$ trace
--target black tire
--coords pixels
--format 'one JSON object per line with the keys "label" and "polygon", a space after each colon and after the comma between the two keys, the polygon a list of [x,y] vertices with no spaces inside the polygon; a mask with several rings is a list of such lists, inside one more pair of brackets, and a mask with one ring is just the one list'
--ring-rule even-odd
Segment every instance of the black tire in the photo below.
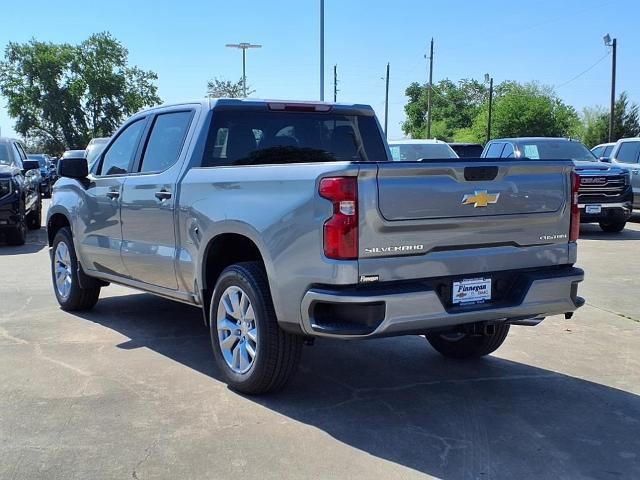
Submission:
{"label": "black tire", "polygon": [[27,215],[26,220],[27,226],[29,230],[36,230],[41,228],[41,222],[42,204],[40,199],[38,199],[37,209],[32,211]]}
{"label": "black tire", "polygon": [[27,226],[25,214],[25,209],[24,204],[20,204],[19,219],[17,225],[6,233],[7,241],[10,245],[20,246],[26,243],[27,230]]}
{"label": "black tire", "polygon": [[599,225],[602,230],[609,233],[617,233],[623,231],[626,225],[626,220],[614,220],[612,221],[599,221]]}
{"label": "black tire", "polygon": [[[263,266],[258,262],[244,262],[229,266],[221,274],[213,291],[210,312],[210,333],[214,358],[225,381],[232,389],[248,394],[262,394],[276,391],[284,387],[294,374],[299,363],[303,342],[303,338],[285,332],[279,327],[273,306],[266,273]],[[237,287],[247,296],[253,309],[255,328],[257,333],[255,344],[254,357],[248,371],[241,373],[235,372],[225,359],[220,342],[217,324],[218,311],[223,294],[231,287]],[[234,344],[237,349],[240,339]]]}
{"label": "black tire", "polygon": [[426,338],[434,349],[444,356],[457,359],[476,358],[488,355],[498,349],[506,339],[510,326],[507,324],[500,324],[495,326],[495,334],[489,335],[455,334],[451,336],[439,333],[427,334]]}
{"label": "black tire", "polygon": [[[66,311],[72,311],[89,310],[96,304],[99,298],[100,290],[100,286],[97,281],[83,274],[79,270],[79,264],[76,256],[71,232],[68,227],[64,227],[57,231],[52,245],[51,266],[54,293],[61,308]],[[56,256],[58,252],[58,247],[63,241],[68,250],[70,265],[70,288],[68,293],[65,297],[60,291],[56,284]],[[81,287],[79,278],[82,274],[83,281]]]}

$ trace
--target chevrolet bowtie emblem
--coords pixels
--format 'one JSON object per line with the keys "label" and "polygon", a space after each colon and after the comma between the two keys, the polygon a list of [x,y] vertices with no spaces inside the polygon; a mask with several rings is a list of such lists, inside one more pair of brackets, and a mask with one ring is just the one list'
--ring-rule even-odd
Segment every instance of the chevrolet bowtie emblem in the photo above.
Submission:
{"label": "chevrolet bowtie emblem", "polygon": [[468,205],[473,204],[474,208],[483,207],[487,207],[488,204],[496,204],[500,195],[501,194],[497,193],[493,194],[489,193],[485,190],[477,190],[472,194],[467,194],[463,196],[462,203],[464,205]]}

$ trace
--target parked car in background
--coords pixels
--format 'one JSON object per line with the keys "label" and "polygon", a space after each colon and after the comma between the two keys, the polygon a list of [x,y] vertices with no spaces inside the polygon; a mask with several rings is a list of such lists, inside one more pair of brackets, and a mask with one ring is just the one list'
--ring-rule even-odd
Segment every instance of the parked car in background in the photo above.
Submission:
{"label": "parked car in background", "polygon": [[25,152],[24,146],[19,140],[8,138],[0,138],[0,233],[4,234],[8,243],[15,245],[21,245],[25,243],[27,229],[38,229],[41,225],[40,166],[38,160],[29,160]]}
{"label": "parked car in background", "polygon": [[85,157],[87,160],[89,167],[91,167],[94,161],[104,148],[108,142],[110,138],[108,137],[96,137],[91,140],[88,144],[85,151]]}
{"label": "parked car in background", "polygon": [[586,146],[577,141],[564,138],[529,137],[527,138],[509,138],[492,140],[486,145],[482,154],[483,158],[524,158],[532,160],[571,159],[579,176],[579,205],[581,221],[585,223],[598,223],[605,232],[618,232],[623,230],[631,214],[634,195],[629,171],[624,168],[599,161]]}
{"label": "parked car in background", "polygon": [[40,192],[44,198],[50,198],[52,186],[54,182],[54,168],[49,156],[45,154],[27,154],[28,159],[38,161],[40,168],[41,181],[40,186]]}
{"label": "parked car in background", "polygon": [[85,158],[86,160],[86,150],[76,149],[74,150],[66,150],[61,157],[56,160],[56,171],[59,177],[59,163],[61,159],[66,158]]}
{"label": "parked car in background", "polygon": [[436,159],[459,158],[455,152],[446,142],[433,139],[402,139],[388,142],[392,157],[394,161],[415,161],[421,159]]}
{"label": "parked car in background", "polygon": [[213,354],[222,377],[234,388],[254,395],[282,388],[295,371],[305,338],[355,339],[401,335],[423,335],[443,356],[475,359],[495,351],[504,341],[511,325],[536,325],[547,315],[571,314],[585,302],[576,293],[584,271],[575,267],[579,226],[573,166],[570,161],[489,160],[465,162],[443,142],[412,142],[393,145],[400,160],[440,157],[436,162],[393,161],[372,107],[361,105],[220,99],[158,107],[137,113],[119,129],[89,171],[84,158],[63,158],[48,214],[47,231],[51,253],[53,290],[63,310],[91,309],[98,300],[101,287],[113,282],[201,307],[210,331]]}
{"label": "parked car in background", "polygon": [[449,143],[449,145],[456,153],[460,158],[480,158],[483,151],[483,146],[478,143]]}
{"label": "parked car in background", "polygon": [[630,172],[634,198],[633,205],[635,209],[640,209],[640,137],[629,138],[621,139],[616,142],[610,154],[609,160],[614,164],[626,168]]}
{"label": "parked car in background", "polygon": [[606,143],[600,144],[592,148],[591,151],[596,158],[601,159],[609,158],[615,144],[615,141],[610,143]]}

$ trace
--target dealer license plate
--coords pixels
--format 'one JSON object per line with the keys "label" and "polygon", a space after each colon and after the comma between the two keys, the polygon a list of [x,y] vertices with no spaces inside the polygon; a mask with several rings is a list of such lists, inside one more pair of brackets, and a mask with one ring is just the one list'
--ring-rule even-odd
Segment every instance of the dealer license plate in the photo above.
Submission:
{"label": "dealer license plate", "polygon": [[491,299],[491,278],[476,278],[474,279],[464,279],[453,283],[452,296],[452,304],[481,303]]}
{"label": "dealer license plate", "polygon": [[585,209],[587,214],[597,214],[601,213],[602,209],[601,205],[586,205]]}

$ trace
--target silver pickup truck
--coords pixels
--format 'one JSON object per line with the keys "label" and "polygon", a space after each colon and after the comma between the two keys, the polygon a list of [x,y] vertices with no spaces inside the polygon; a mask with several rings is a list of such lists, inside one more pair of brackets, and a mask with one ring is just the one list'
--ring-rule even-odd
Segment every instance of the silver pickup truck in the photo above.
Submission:
{"label": "silver pickup truck", "polygon": [[98,300],[100,289],[112,282],[201,307],[210,331],[214,356],[224,380],[241,392],[262,393],[282,388],[295,371],[304,342],[317,337],[356,339],[397,335],[423,335],[442,355],[458,358],[487,356],[503,343],[511,325],[535,325],[548,315],[570,314],[585,302],[576,293],[584,272],[574,266],[579,225],[576,178],[571,161],[497,159],[470,162],[460,159],[394,162],[373,111],[369,106],[224,99],[160,107],[141,112],[126,121],[89,168],[82,159],[62,159],[47,220],[55,296],[64,310],[90,309]]}

